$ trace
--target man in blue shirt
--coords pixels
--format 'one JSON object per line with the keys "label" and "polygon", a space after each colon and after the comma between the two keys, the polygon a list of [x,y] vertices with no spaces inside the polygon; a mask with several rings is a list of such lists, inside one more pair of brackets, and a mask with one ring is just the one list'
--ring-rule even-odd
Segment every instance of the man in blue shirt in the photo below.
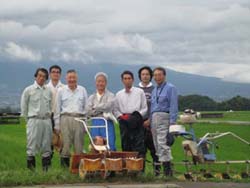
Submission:
{"label": "man in blue shirt", "polygon": [[164,174],[167,176],[172,176],[172,171],[170,162],[172,158],[171,152],[171,148],[167,144],[167,137],[168,131],[170,126],[176,123],[177,118],[178,114],[178,98],[177,91],[174,85],[166,81],[166,73],[165,69],[161,67],[158,67],[153,70],[154,79],[157,85],[152,92],[151,105],[151,127],[153,138],[154,143],[156,151],[156,155],[159,157],[159,161],[163,163],[162,164],[164,169]]}

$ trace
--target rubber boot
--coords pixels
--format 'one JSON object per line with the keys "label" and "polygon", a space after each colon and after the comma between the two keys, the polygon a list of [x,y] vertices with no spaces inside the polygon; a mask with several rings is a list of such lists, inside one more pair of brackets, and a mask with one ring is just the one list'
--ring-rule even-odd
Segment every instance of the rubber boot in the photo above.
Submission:
{"label": "rubber boot", "polygon": [[154,161],[153,164],[154,174],[155,176],[159,176],[160,175],[161,167],[160,162],[158,161]]}
{"label": "rubber boot", "polygon": [[54,153],[54,147],[55,146],[51,145],[51,152],[50,159],[51,159],[50,162],[52,160]]}
{"label": "rubber boot", "polygon": [[174,175],[173,174],[171,167],[171,162],[169,161],[165,162],[163,162],[163,167],[165,176],[166,176],[170,177]]}
{"label": "rubber boot", "polygon": [[35,156],[28,156],[27,159],[27,168],[31,170],[34,170],[36,165]]}
{"label": "rubber boot", "polygon": [[42,160],[42,165],[43,171],[47,172],[49,167],[50,167],[51,163],[51,159],[49,155],[48,157],[43,157]]}
{"label": "rubber boot", "polygon": [[66,157],[61,157],[61,166],[65,168],[69,168],[70,164],[69,166],[70,162],[70,158]]}

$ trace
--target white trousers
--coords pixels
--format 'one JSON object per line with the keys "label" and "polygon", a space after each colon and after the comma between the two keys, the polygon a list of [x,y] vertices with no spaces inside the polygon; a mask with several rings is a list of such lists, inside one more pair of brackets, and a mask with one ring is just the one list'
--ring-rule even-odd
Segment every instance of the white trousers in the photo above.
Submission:
{"label": "white trousers", "polygon": [[26,131],[27,137],[27,156],[34,156],[39,152],[41,152],[42,157],[46,157],[50,156],[51,152],[52,132],[52,130],[51,119],[39,119],[32,118],[28,119]]}
{"label": "white trousers", "polygon": [[169,114],[164,112],[155,112],[154,114],[153,112],[151,123],[151,128],[153,139],[154,145],[156,150],[156,154],[159,158],[159,161],[162,162],[166,162],[172,160],[171,149],[166,143],[167,141],[167,137],[169,126]]}

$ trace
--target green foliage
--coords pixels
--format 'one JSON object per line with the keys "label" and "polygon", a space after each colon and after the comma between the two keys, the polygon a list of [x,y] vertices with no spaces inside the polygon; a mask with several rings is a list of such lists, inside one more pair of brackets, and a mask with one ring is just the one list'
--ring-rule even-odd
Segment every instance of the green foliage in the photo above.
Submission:
{"label": "green foliage", "polygon": [[217,102],[210,98],[206,96],[194,95],[190,95],[186,96],[179,96],[179,110],[182,111],[188,108],[191,108],[197,111],[213,111],[217,110],[222,111],[232,110],[241,111],[250,110],[250,99],[245,98],[240,96],[232,97],[234,98],[225,101],[219,102]]}
{"label": "green foliage", "polygon": [[184,111],[184,110],[189,108],[193,109],[197,111],[201,111],[216,110],[217,105],[215,101],[212,99],[206,96],[194,95],[190,95],[186,96],[179,96],[179,109],[180,111]]}
{"label": "green foliage", "polygon": [[[38,154],[36,157],[36,168],[35,172],[29,171],[26,167],[26,129],[23,119],[21,125],[0,125],[0,146],[1,150],[0,155],[0,186],[34,185],[39,184],[55,184],[91,182],[91,183],[102,182],[124,182],[128,183],[137,182],[165,182],[166,178],[162,177],[158,178],[153,177],[152,163],[146,163],[146,174],[135,177],[118,175],[117,177],[106,180],[102,180],[101,178],[90,178],[85,180],[81,180],[78,175],[71,174],[68,170],[61,169],[59,161],[59,154],[56,152],[52,161],[52,166],[47,173],[43,173],[41,165],[41,158]],[[219,148],[216,152],[218,160],[250,160],[250,150],[249,146],[245,145],[231,137],[226,137],[217,141]],[[214,125],[197,123],[194,128],[198,137],[202,136],[207,132],[217,132],[215,131],[224,132],[231,131],[249,141],[250,130],[249,126],[242,125],[242,126],[237,125],[218,124]],[[172,148],[172,153],[174,158],[173,162],[180,162],[185,158],[181,143],[183,139],[179,136]],[[237,164],[232,167],[233,173],[239,173],[245,170],[246,166]],[[120,126],[116,125],[116,141],[117,149],[121,150],[120,144],[119,127]],[[225,164],[216,166],[215,165],[210,168],[221,172],[226,170]],[[185,170],[184,166],[176,165],[175,169],[179,174],[183,174]],[[247,112],[238,113],[238,115],[243,113],[242,117],[249,117],[250,112],[246,113]],[[89,142],[86,135],[85,142],[85,148],[87,151],[87,146]],[[149,152],[147,154],[147,160],[152,162],[152,159]],[[202,166],[198,166],[193,170],[202,168]]]}

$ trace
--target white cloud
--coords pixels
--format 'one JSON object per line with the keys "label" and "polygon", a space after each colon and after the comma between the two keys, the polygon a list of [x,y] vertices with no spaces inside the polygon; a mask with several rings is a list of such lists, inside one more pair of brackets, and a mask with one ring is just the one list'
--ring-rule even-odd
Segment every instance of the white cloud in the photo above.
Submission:
{"label": "white cloud", "polygon": [[209,76],[221,78],[223,80],[227,81],[238,82],[249,83],[250,81],[250,73],[249,75],[250,69],[250,64],[237,64],[217,63],[198,63],[200,64],[194,63],[184,63],[186,64],[178,63],[168,63],[163,65],[166,67],[175,70],[188,73],[201,75],[204,76]]}
{"label": "white cloud", "polygon": [[[170,65],[178,71],[191,72],[198,75],[203,68],[208,69],[201,74],[217,76],[226,80],[244,82],[250,82],[245,72],[250,63],[250,0],[224,0],[202,1],[194,0],[186,1],[178,0],[174,1],[160,0],[129,0],[125,1],[119,0],[111,0],[107,1],[99,0],[45,0],[41,1],[27,0],[2,0],[0,8],[0,45],[1,51],[0,56],[10,56],[10,51],[16,59],[28,58],[32,61],[38,61],[42,58],[49,61],[61,61],[71,63],[77,62],[88,63],[101,63],[106,62],[157,65]],[[4,50],[5,46],[1,45],[10,41],[14,44],[6,46],[8,50]],[[222,67],[234,67],[233,71],[228,69],[217,70]],[[194,68],[189,70],[191,63]],[[231,79],[232,75],[236,79]]]}
{"label": "white cloud", "polygon": [[113,50],[115,49],[123,51],[129,51],[132,53],[141,53],[152,54],[153,52],[153,42],[149,39],[145,37],[138,34],[133,35],[129,35],[120,34],[116,35],[112,35],[105,37],[106,38],[96,40],[96,44],[95,42],[96,47],[101,48],[109,48]]}
{"label": "white cloud", "polygon": [[5,48],[4,50],[11,58],[23,60],[27,60],[33,62],[40,61],[42,57],[40,53],[38,52],[36,52],[24,46],[20,46],[13,42],[9,42]]}

